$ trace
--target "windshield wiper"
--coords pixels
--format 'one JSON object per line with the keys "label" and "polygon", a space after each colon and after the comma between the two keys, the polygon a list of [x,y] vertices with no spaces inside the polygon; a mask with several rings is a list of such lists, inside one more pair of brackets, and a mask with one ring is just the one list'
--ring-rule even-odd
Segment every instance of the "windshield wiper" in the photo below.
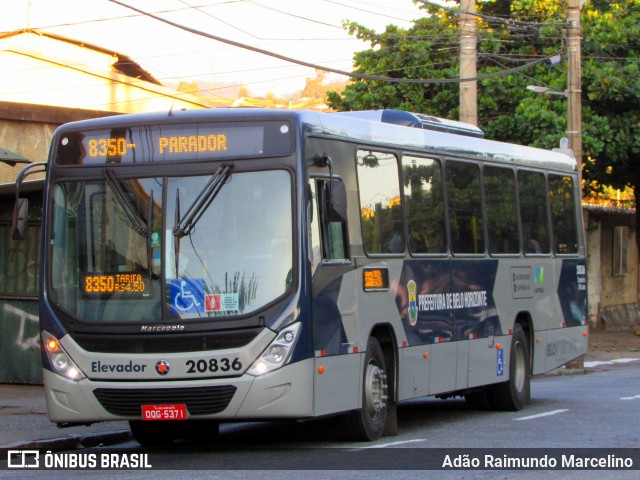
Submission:
{"label": "windshield wiper", "polygon": [[150,224],[143,219],[135,206],[132,202],[130,198],[124,190],[120,182],[111,169],[106,169],[104,174],[107,185],[109,186],[117,202],[120,206],[129,220],[135,231],[148,238],[150,230]]}
{"label": "windshield wiper", "polygon": [[176,203],[176,209],[175,224],[173,230],[173,235],[178,239],[190,234],[193,229],[204,213],[216,197],[224,184],[227,182],[231,175],[231,165],[222,165],[215,173],[199,194],[198,194],[193,202],[187,210],[182,218],[180,216],[178,203]]}

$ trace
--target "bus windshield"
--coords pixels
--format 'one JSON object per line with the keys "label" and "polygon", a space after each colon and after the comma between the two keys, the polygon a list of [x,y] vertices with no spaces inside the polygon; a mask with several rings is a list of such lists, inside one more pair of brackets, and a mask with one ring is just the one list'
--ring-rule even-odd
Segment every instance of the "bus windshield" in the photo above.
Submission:
{"label": "bus windshield", "polygon": [[53,207],[50,240],[50,295],[56,304],[77,320],[87,322],[149,323],[165,320],[194,320],[249,315],[285,294],[291,285],[293,261],[291,176],[284,169],[258,172],[233,172],[218,186],[216,195],[199,210],[197,222],[179,235],[175,235],[176,218],[180,218],[180,210],[196,203],[212,177],[206,176],[137,178],[117,178],[113,172],[97,180],[59,182],[53,188]]}

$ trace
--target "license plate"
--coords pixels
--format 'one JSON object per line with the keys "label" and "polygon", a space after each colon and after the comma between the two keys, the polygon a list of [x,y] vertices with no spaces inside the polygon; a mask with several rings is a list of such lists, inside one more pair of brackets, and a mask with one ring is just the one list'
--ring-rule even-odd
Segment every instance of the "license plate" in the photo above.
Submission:
{"label": "license plate", "polygon": [[169,405],[142,405],[142,416],[143,420],[154,421],[183,420],[187,420],[187,412],[186,405],[182,404],[173,404]]}

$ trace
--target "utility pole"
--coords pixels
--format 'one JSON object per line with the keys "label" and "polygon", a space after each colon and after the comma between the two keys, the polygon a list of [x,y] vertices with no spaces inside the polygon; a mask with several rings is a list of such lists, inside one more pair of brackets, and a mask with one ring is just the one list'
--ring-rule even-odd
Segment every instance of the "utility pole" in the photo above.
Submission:
{"label": "utility pole", "polygon": [[567,98],[568,102],[567,106],[568,126],[567,130],[569,145],[572,150],[577,161],[578,171],[581,179],[582,161],[582,130],[581,125],[582,121],[581,104],[581,31],[580,14],[581,0],[568,0],[567,5],[567,44],[568,66]]}
{"label": "utility pole", "polygon": [[461,0],[459,14],[460,48],[460,79],[471,78],[475,80],[461,81],[459,86],[460,90],[460,120],[478,126],[477,103],[477,82],[475,79],[477,75],[476,53],[477,47],[476,24],[476,0]]}

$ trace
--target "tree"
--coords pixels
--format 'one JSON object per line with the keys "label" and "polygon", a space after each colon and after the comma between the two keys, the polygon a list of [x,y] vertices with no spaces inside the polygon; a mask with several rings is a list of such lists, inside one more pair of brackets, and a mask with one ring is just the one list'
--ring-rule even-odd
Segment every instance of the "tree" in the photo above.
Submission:
{"label": "tree", "polygon": [[327,73],[321,70],[316,70],[316,73],[315,77],[310,77],[305,80],[305,87],[292,95],[292,102],[302,102],[316,101],[319,103],[323,103],[326,101],[327,91],[340,92],[345,88],[345,80],[334,81],[330,81],[327,76]]}
{"label": "tree", "polygon": [[[565,42],[566,3],[561,0],[497,0],[478,3],[478,77],[478,122],[488,138],[546,148],[556,147],[567,130],[566,99],[559,96],[540,96],[525,89],[530,84],[549,86],[562,93],[567,86],[566,61],[555,67],[544,61],[516,73],[504,74],[505,70],[564,52]],[[583,6],[581,15],[582,37],[583,178],[585,195],[609,186],[617,189],[632,188],[635,194],[637,241],[640,247],[640,80],[640,0],[591,0]],[[418,0],[426,14],[407,30],[391,25],[381,34],[354,22],[346,26],[350,33],[370,43],[371,49],[356,53],[354,63],[356,72],[398,78],[455,79],[458,75],[458,19],[456,10]],[[330,106],[337,110],[393,108],[458,119],[458,83],[409,84],[357,79],[349,83],[342,94],[330,92],[328,96]]]}

